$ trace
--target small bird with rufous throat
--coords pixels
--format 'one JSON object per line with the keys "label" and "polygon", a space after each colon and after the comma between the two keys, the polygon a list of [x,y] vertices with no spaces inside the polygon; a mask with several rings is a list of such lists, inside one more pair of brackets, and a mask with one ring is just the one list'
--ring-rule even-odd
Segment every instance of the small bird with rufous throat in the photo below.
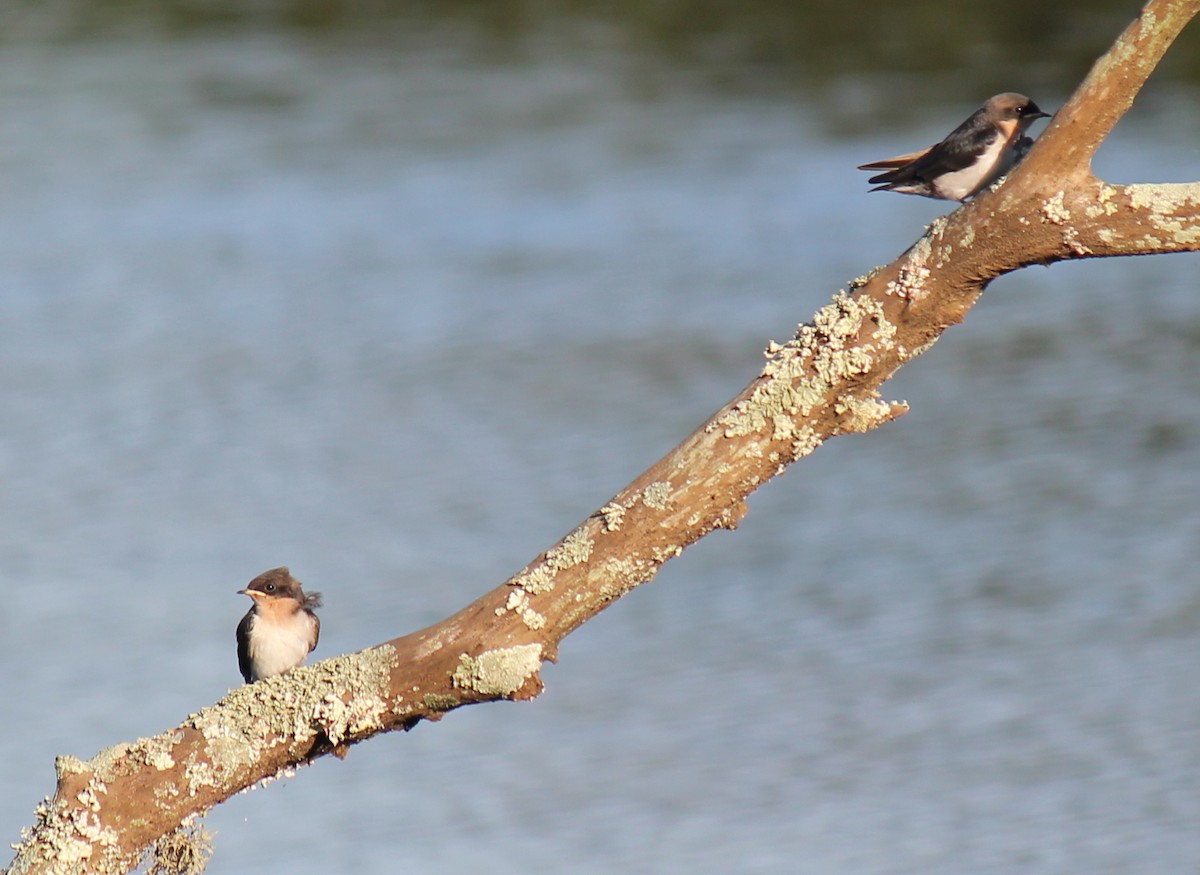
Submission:
{"label": "small bird with rufous throat", "polygon": [[247,683],[283,673],[303,663],[308,654],[317,646],[320,630],[320,622],[314,610],[321,605],[321,593],[315,592],[305,593],[299,581],[292,577],[287,567],[280,567],[265,572],[256,577],[238,593],[249,596],[254,603],[238,625],[236,634],[239,669]]}
{"label": "small bird with rufous throat", "polygon": [[867,181],[872,184],[882,183],[871,191],[890,191],[933,198],[963,201],[979,193],[1008,173],[1032,146],[1033,141],[1026,133],[1034,121],[1050,116],[1026,96],[1011,91],[993,96],[940,142],[922,150],[861,165],[858,170],[884,170]]}

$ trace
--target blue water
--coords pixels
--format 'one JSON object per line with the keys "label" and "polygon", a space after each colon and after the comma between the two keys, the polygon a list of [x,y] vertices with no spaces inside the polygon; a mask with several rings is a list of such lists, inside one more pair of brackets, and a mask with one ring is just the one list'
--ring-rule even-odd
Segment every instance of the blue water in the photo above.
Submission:
{"label": "blue water", "polygon": [[[867,192],[854,164],[931,142],[973,107],[839,139],[817,95],[720,92],[669,70],[640,90],[620,50],[579,57],[547,47],[517,59],[484,59],[444,36],[428,46],[314,45],[296,37],[217,37],[0,47],[0,560],[6,601],[0,640],[10,755],[0,760],[0,826],[13,842],[53,783],[52,760],[167,729],[238,682],[232,632],[247,604],[234,592],[260,571],[282,563],[326,597],[319,657],[357,649],[434,622],[509,577],[671,447],[755,375],[768,339],[783,340],[846,280],[896,256],[946,204]],[[1012,873],[1194,871],[1200,861],[1200,599],[1195,570],[1200,564],[1200,299],[1195,255],[1033,268],[995,282],[966,320],[885,389],[913,406],[908,416],[870,435],[833,441],[756,495],[738,532],[714,534],[567,640],[538,701],[471,708],[406,734],[383,737],[214,809],[212,873],[315,872]],[[1173,93],[1133,115],[1097,162],[1114,179],[1195,179],[1200,149],[1193,95]]]}

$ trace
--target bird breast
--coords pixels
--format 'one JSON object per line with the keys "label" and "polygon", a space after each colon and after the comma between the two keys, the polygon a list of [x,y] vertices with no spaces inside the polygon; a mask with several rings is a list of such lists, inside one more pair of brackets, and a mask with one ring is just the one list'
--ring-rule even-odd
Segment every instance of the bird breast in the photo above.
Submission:
{"label": "bird breast", "polygon": [[302,663],[312,647],[315,636],[315,618],[304,610],[295,610],[286,614],[282,611],[273,611],[260,605],[255,616],[249,640],[249,655],[258,677],[262,678],[280,674]]}
{"label": "bird breast", "polygon": [[943,174],[930,182],[937,196],[945,199],[962,200],[980,190],[984,185],[998,177],[997,173],[1009,144],[1009,139],[997,133],[976,162],[961,170]]}

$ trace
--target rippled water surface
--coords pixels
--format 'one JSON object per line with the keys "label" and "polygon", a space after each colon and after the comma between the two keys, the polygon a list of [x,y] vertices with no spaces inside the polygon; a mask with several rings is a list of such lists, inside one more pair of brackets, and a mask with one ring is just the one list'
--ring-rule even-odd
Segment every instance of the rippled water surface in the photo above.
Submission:
{"label": "rippled water surface", "polygon": [[[833,95],[715,88],[615,46],[578,55],[551,43],[497,58],[450,34],[326,42],[261,32],[165,41],[134,38],[0,46],[0,560],[6,597],[0,639],[11,753],[0,762],[0,825],[13,842],[53,783],[53,755],[81,755],[173,725],[238,682],[232,632],[247,604],[234,592],[260,571],[282,563],[326,597],[319,657],[357,649],[433,622],[504,580],[658,458],[756,374],[767,339],[784,339],[848,279],[897,255],[947,204],[867,193],[853,165],[935,140],[973,108],[960,103],[849,137],[834,118],[870,103],[870,84],[845,85]],[[709,537],[567,641],[536,702],[474,708],[368,744],[212,811],[213,873],[288,872],[1027,873],[1194,871],[1200,862],[1200,630],[1200,298],[1195,255],[1034,268],[995,282],[967,319],[887,387],[912,413],[872,434],[833,441],[753,497],[741,528]],[[1200,135],[1191,97],[1167,89],[1132,116],[1097,162],[1115,180],[1197,178]]]}

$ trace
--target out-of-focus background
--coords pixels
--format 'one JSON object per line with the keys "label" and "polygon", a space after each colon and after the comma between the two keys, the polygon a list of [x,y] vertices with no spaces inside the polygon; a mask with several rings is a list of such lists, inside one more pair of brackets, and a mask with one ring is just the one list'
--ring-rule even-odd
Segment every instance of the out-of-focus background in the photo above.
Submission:
{"label": "out-of-focus background", "polygon": [[[1019,89],[1053,111],[1137,10],[1134,2],[603,3],[63,0],[5,6],[0,46],[0,658],[8,752],[0,761],[0,830],[13,842],[53,783],[52,760],[163,730],[239,683],[232,633],[248,602],[234,592],[259,572],[281,563],[326,597],[319,657],[357,649],[436,621],[516,572],[681,438],[756,374],[768,339],[784,340],[849,279],[895,256],[953,204],[868,192],[857,164],[935,142],[995,91]],[[715,873],[1042,873],[1195,871],[1200,860],[1200,284],[1194,255],[1030,268],[994,283],[965,321],[885,388],[913,412],[873,434],[833,441],[757,494],[738,532],[714,534],[569,639],[536,702],[475,708],[364,745],[212,811],[213,875],[262,872]],[[1098,157],[1097,172],[1115,182],[1200,178],[1200,33],[1193,25]]]}

